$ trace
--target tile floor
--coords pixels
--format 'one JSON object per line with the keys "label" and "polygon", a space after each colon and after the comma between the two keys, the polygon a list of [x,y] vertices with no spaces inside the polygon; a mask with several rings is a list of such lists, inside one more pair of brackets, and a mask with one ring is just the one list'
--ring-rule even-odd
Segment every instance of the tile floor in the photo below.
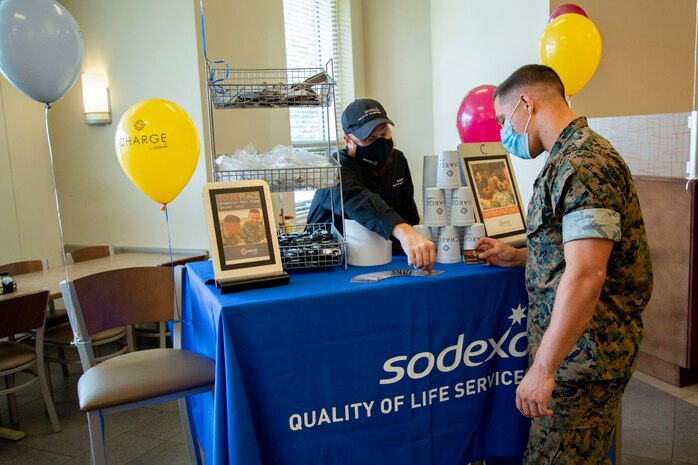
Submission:
{"label": "tile floor", "polygon": [[678,388],[639,372],[634,377],[626,391],[623,403],[622,465],[681,465],[698,464],[698,385]]}
{"label": "tile floor", "polygon": [[[698,464],[698,385],[679,389],[638,372],[627,389],[623,405],[622,465],[681,465]],[[0,439],[0,465],[89,465],[89,445],[85,416],[78,411],[75,390],[77,374],[64,379],[58,370],[53,370],[54,396],[63,431],[53,434],[37,387],[18,392],[18,400],[21,422],[17,427],[28,435],[17,442]],[[106,422],[107,450],[110,464],[176,465],[186,463],[186,453],[176,401],[161,405],[109,416]],[[0,426],[9,426],[6,403],[0,400]]]}

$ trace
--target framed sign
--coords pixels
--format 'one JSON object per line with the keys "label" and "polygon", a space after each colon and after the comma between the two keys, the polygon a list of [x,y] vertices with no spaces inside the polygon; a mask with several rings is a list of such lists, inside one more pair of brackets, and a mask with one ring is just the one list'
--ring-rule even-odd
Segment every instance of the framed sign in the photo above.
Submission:
{"label": "framed sign", "polygon": [[458,151],[462,161],[467,181],[472,191],[478,215],[481,221],[485,226],[487,236],[498,239],[515,246],[525,244],[526,230],[525,215],[513,170],[507,153],[500,143],[469,143],[458,145]]}
{"label": "framed sign", "polygon": [[283,274],[269,187],[264,180],[207,183],[203,192],[215,279],[219,285],[231,282],[247,281],[275,276]]}

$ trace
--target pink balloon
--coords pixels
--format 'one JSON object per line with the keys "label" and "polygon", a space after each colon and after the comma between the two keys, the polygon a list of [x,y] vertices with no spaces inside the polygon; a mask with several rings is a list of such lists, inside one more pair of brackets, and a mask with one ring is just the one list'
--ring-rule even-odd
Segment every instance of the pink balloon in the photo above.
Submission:
{"label": "pink balloon", "polygon": [[493,99],[493,94],[496,87],[492,85],[481,85],[474,88],[466,94],[461,103],[457,116],[457,128],[460,136],[461,142],[465,143],[488,142],[501,142],[500,132],[501,127],[496,118]]}
{"label": "pink balloon", "polygon": [[564,14],[579,14],[583,16],[588,17],[585,11],[580,7],[574,4],[565,4],[561,5],[553,10],[550,15],[549,22],[560,16]]}

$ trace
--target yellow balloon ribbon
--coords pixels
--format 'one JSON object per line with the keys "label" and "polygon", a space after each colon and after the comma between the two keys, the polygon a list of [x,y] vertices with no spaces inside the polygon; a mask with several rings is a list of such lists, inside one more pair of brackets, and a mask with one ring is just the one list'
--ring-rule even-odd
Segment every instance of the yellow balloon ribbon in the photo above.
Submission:
{"label": "yellow balloon ribbon", "polygon": [[560,77],[565,87],[565,95],[572,96],[579,92],[589,81],[597,69],[601,57],[602,43],[600,34],[593,22],[586,17],[578,14],[565,14],[556,18],[547,25],[541,37],[539,45],[539,54],[541,63],[554,69]]}
{"label": "yellow balloon ribbon", "polygon": [[120,165],[127,176],[140,190],[157,203],[165,205],[175,199],[189,181],[197,165],[200,151],[200,142],[196,128],[192,120],[184,110],[173,102],[161,99],[148,99],[135,104],[126,111],[118,123],[115,136],[115,148]]}

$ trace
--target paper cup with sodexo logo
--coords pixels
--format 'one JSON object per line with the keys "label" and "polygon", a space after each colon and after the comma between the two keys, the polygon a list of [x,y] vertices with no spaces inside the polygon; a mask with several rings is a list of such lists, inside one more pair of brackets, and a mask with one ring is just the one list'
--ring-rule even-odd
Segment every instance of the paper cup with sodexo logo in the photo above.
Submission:
{"label": "paper cup with sodexo logo", "polygon": [[439,263],[457,263],[462,261],[460,242],[458,231],[455,226],[445,226],[440,229],[437,245],[437,254],[436,261]]}
{"label": "paper cup with sodexo logo", "polygon": [[438,155],[436,171],[436,187],[447,189],[453,189],[461,187],[461,180],[459,158],[457,151],[441,151]]}
{"label": "paper cup with sodexo logo", "polygon": [[424,201],[424,225],[429,226],[446,226],[448,223],[448,207],[446,203],[444,190],[439,188],[427,188]]}
{"label": "paper cup with sodexo logo", "polygon": [[455,226],[467,226],[475,223],[474,204],[471,189],[470,187],[461,187],[452,191],[450,223]]}

